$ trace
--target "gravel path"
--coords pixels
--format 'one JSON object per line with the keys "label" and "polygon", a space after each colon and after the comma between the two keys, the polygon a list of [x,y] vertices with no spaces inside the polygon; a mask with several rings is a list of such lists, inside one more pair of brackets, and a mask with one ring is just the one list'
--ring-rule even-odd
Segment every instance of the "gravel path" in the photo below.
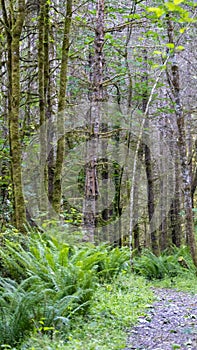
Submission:
{"label": "gravel path", "polygon": [[123,350],[171,350],[175,349],[188,350],[197,350],[197,295],[193,295],[169,289],[153,289],[157,299],[153,306],[148,312],[146,316],[140,317],[138,323],[131,331],[128,338],[127,347]]}

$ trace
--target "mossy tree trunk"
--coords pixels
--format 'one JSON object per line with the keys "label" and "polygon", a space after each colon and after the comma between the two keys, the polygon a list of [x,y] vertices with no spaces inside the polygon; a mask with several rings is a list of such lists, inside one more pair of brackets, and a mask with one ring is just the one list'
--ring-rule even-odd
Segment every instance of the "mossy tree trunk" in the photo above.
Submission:
{"label": "mossy tree trunk", "polygon": [[97,212],[97,201],[99,193],[98,182],[97,168],[98,156],[98,145],[99,131],[101,124],[102,120],[101,103],[103,100],[103,75],[104,59],[103,55],[104,35],[104,18],[105,0],[98,0],[96,6],[97,6],[96,13],[96,20],[94,44],[93,70],[92,75],[92,91],[90,101],[90,119],[89,121],[92,132],[91,138],[87,145],[87,161],[86,168],[85,187],[83,213],[83,224],[84,228],[87,232],[88,236],[91,241],[95,241],[95,231],[97,224],[96,220]]}
{"label": "mossy tree trunk", "polygon": [[47,203],[47,191],[48,187],[47,180],[47,170],[46,166],[47,154],[47,127],[46,121],[47,99],[47,92],[49,76],[49,66],[48,47],[49,15],[49,5],[47,0],[41,0],[40,4],[39,23],[38,21],[39,30],[38,53],[38,69],[39,91],[39,100],[40,122],[40,189],[39,204],[41,213],[44,213],[44,217],[47,217],[47,210],[48,212]]}
{"label": "mossy tree trunk", "polygon": [[[5,26],[6,37],[7,41],[7,61],[8,81],[8,92],[9,90],[8,98],[7,109],[7,113],[9,117],[8,119],[9,129],[10,130],[10,124],[11,106],[12,86],[12,52],[11,45],[12,41],[11,28],[11,23],[10,16],[8,16],[5,3],[5,0],[1,0],[1,5],[3,18]],[[15,212],[14,194],[14,190],[13,181],[12,182],[12,199],[13,211]],[[9,133],[9,145],[11,145],[10,135],[10,131]],[[12,218],[13,223],[15,223],[14,214]],[[11,178],[13,178],[12,173],[12,165],[11,168]],[[11,155],[11,146],[10,148],[10,157]]]}
{"label": "mossy tree trunk", "polygon": [[16,18],[14,18],[14,13],[12,13],[12,32],[11,51],[11,101],[9,121],[10,145],[11,161],[12,173],[12,177],[14,196],[14,217],[15,225],[19,230],[24,231],[24,225],[26,218],[25,211],[25,207],[22,187],[21,164],[21,148],[19,132],[19,121],[20,99],[20,59],[19,55],[20,41],[21,34],[25,17],[25,0],[18,0],[18,9]]}
{"label": "mossy tree trunk", "polygon": [[67,0],[66,10],[66,14],[64,28],[64,35],[62,47],[61,59],[60,82],[60,86],[58,102],[57,130],[57,142],[56,161],[55,165],[53,186],[52,205],[58,215],[60,213],[61,205],[62,190],[61,185],[61,180],[63,165],[65,150],[65,139],[64,135],[65,125],[65,119],[66,97],[67,80],[68,62],[69,58],[70,38],[70,34],[72,19],[72,0]]}

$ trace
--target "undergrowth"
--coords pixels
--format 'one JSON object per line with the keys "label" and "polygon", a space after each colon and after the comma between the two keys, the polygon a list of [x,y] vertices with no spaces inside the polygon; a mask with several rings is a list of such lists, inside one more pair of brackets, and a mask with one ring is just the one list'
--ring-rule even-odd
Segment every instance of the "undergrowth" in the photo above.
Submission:
{"label": "undergrowth", "polygon": [[161,280],[168,277],[171,278],[178,276],[189,275],[187,274],[195,275],[196,270],[191,258],[188,247],[184,246],[180,248],[173,247],[161,253],[160,257],[155,255],[149,250],[144,250],[141,256],[134,258],[133,265],[133,271],[149,280],[155,280],[153,279]]}
{"label": "undergrowth", "polygon": [[184,246],[178,248],[174,246],[169,249],[165,251],[158,257],[148,250],[145,250],[140,257],[134,258],[133,267],[133,271],[138,274],[146,278],[149,282],[149,286],[164,288],[171,288],[176,289],[180,291],[184,291],[197,294],[197,284],[196,269],[193,263],[188,247]]}
{"label": "undergrowth", "polygon": [[26,242],[4,239],[3,243],[0,249],[1,263],[0,290],[0,345],[7,344],[11,346],[18,343],[31,332],[35,329],[40,329],[40,322],[44,322],[44,328],[49,329],[52,335],[57,331],[63,331],[64,335],[68,333],[74,317],[79,316],[83,317],[88,311],[97,288],[104,283],[110,283],[122,271],[127,271],[129,264],[129,254],[127,248],[121,249],[116,248],[112,249],[106,245],[95,246],[90,244],[83,247],[77,247],[58,242],[56,238],[47,238],[37,234],[32,237],[26,238]]}
{"label": "undergrowth", "polygon": [[133,273],[131,273],[128,248],[112,248],[108,245],[104,244],[97,246],[87,243],[82,246],[73,246],[60,242],[55,238],[37,234],[26,237],[15,234],[7,236],[0,237],[1,242],[0,253],[0,345],[3,349],[31,350],[45,349],[49,350],[77,350],[81,349],[92,350],[117,350],[126,347],[126,328],[130,328],[145,311],[153,300],[153,295],[150,286],[171,287],[192,292],[197,292],[197,284],[194,266],[187,247],[178,248],[174,247],[164,252],[158,257],[146,249],[141,256],[133,259]]}
{"label": "undergrowth", "polygon": [[72,326],[67,334],[56,333],[52,339],[47,334],[47,330],[43,336],[37,332],[21,345],[20,350],[54,350],[58,349],[65,350],[79,350],[83,349],[88,350],[119,350],[125,348],[127,335],[126,330],[136,323],[139,316],[146,314],[146,309],[150,307],[153,300],[153,294],[143,278],[126,274],[122,274],[115,280],[108,284],[100,285],[95,292],[91,305],[88,312],[85,316],[78,315],[73,319]]}

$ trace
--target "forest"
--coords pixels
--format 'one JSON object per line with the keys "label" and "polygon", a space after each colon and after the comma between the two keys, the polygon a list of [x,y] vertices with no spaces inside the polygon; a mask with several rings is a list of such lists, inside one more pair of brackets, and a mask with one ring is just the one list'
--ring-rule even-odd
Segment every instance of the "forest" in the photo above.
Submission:
{"label": "forest", "polygon": [[197,4],[195,0],[119,0],[62,0],[1,0],[0,7],[0,347],[7,349],[64,349],[105,350],[125,348],[125,329],[132,326],[154,300],[152,286],[178,289],[197,293],[196,271],[197,267],[197,104],[196,100],[197,68],[196,36]]}

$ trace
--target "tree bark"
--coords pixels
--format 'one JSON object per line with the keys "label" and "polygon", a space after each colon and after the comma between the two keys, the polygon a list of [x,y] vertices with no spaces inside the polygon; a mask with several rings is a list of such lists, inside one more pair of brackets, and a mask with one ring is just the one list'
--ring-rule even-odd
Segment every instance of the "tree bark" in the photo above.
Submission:
{"label": "tree bark", "polygon": [[39,24],[38,22],[39,30],[38,55],[38,69],[39,91],[39,101],[40,123],[40,187],[39,202],[40,212],[46,215],[43,217],[47,217],[47,206],[46,193],[47,189],[46,168],[47,146],[47,141],[46,118],[46,92],[45,85],[46,87],[45,70],[46,63],[45,58],[45,46],[46,20],[46,0],[41,0],[40,3]]}
{"label": "tree bark", "polygon": [[[197,251],[195,237],[194,232],[193,217],[192,206],[191,185],[192,181],[191,176],[187,154],[187,149],[185,129],[185,125],[184,114],[182,109],[180,93],[181,89],[180,85],[179,72],[179,67],[175,52],[172,56],[171,69],[171,80],[173,92],[175,107],[175,111],[177,124],[178,136],[178,144],[177,144],[179,151],[182,176],[183,184],[184,206],[185,216],[186,240],[190,248],[192,258],[195,265],[197,268]],[[168,24],[168,37],[170,43],[174,44],[173,33],[173,25],[168,15],[167,26]]]}
{"label": "tree bark", "polygon": [[[155,210],[155,196],[154,192],[153,173],[153,169],[151,153],[149,146],[146,143],[144,148],[145,158],[145,165],[147,180],[147,189],[148,205],[148,209],[149,225],[150,229],[151,247],[154,254],[157,255],[159,254],[159,250],[157,232],[154,227],[153,218]],[[147,112],[146,111],[147,106],[148,102],[148,82],[147,57],[147,53],[144,49],[145,70],[143,78],[144,88],[143,86],[144,91],[143,95],[142,106],[143,113]],[[149,129],[149,122],[148,115],[145,122],[145,128]],[[148,138],[149,140],[149,135]]]}
{"label": "tree bark", "polygon": [[180,179],[181,173],[180,175],[179,159],[178,161],[179,156],[177,152],[176,146],[174,151],[175,169],[175,189],[174,198],[173,198],[170,212],[171,226],[171,231],[172,243],[178,247],[182,246],[181,245],[182,232],[181,223],[181,218],[180,213],[181,209],[180,196]]}
{"label": "tree bark", "polygon": [[139,186],[141,175],[144,149],[143,145],[141,143],[141,146],[138,151],[138,162],[136,171],[137,175],[136,182],[134,185],[134,207],[133,214],[135,222],[136,222],[133,231],[133,246],[137,253],[140,253],[141,249],[140,244],[140,226],[138,221],[139,219],[139,213],[138,215],[139,209]]}
{"label": "tree bark", "polygon": [[65,127],[64,122],[65,124],[65,119],[64,115],[66,104],[66,96],[67,80],[68,62],[69,58],[70,38],[70,34],[72,19],[72,0],[67,0],[66,11],[66,16],[64,26],[64,35],[62,47],[61,61],[60,82],[60,86],[58,102],[57,131],[57,143],[56,160],[54,174],[52,205],[58,215],[61,209],[61,199],[62,195],[61,180],[63,165],[65,150],[65,140],[64,133]]}
{"label": "tree bark", "polygon": [[196,165],[194,171],[194,173],[192,179],[191,193],[192,197],[192,207],[194,207],[194,196],[197,186],[197,140],[196,138],[195,145],[195,153]]}
{"label": "tree bark", "polygon": [[20,59],[19,54],[20,42],[20,38],[22,30],[25,17],[25,0],[18,0],[18,10],[16,19],[12,18],[12,31],[11,54],[11,63],[12,68],[11,75],[11,107],[9,121],[10,143],[11,161],[12,173],[12,177],[14,192],[14,207],[15,225],[19,230],[24,231],[24,224],[26,220],[25,207],[22,187],[21,166],[21,148],[19,132],[19,119],[20,97]]}
{"label": "tree bark", "polygon": [[90,122],[92,133],[91,140],[89,140],[87,150],[87,158],[86,171],[84,200],[83,217],[83,224],[84,228],[87,232],[91,241],[94,241],[95,236],[96,222],[96,202],[98,195],[99,189],[98,191],[97,165],[98,139],[98,134],[102,116],[101,113],[101,103],[103,100],[103,72],[104,60],[103,56],[104,34],[104,12],[105,4],[104,0],[98,0],[97,5],[96,26],[95,31],[93,67],[92,82],[92,90],[90,104],[91,104],[90,111]]}

